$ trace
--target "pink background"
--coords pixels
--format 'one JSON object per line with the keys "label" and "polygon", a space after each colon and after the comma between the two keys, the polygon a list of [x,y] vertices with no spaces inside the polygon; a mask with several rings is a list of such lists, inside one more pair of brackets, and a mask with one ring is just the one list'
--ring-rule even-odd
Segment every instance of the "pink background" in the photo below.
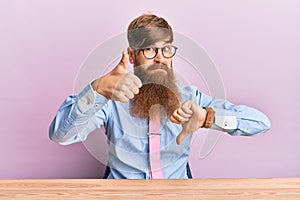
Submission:
{"label": "pink background", "polygon": [[0,12],[1,102],[0,107],[1,113],[0,178],[97,178],[102,176],[104,166],[86,151],[82,143],[62,147],[48,139],[48,127],[58,108],[66,96],[73,93],[74,81],[83,61],[96,46],[112,37],[125,31],[130,20],[139,15],[149,11],[166,18],[177,32],[191,38],[204,47],[218,68],[223,79],[227,99],[236,104],[244,104],[258,108],[269,116],[272,126],[270,132],[254,137],[234,137],[223,134],[212,152],[205,159],[198,159],[198,145],[201,145],[201,141],[196,140],[192,147],[193,152],[190,159],[194,178],[209,177],[296,177],[300,175],[300,133],[298,129],[300,112],[299,76],[300,58],[300,0],[265,0],[189,1],[118,1],[114,0],[108,1],[37,1],[14,1],[0,1]]}

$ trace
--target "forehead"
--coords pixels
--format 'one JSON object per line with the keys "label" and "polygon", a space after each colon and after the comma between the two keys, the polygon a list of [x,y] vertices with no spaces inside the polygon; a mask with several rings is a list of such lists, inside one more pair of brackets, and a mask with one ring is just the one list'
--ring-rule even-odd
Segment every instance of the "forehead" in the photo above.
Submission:
{"label": "forehead", "polygon": [[153,47],[160,48],[166,46],[167,45],[171,45],[171,43],[167,41],[159,41],[150,46]]}

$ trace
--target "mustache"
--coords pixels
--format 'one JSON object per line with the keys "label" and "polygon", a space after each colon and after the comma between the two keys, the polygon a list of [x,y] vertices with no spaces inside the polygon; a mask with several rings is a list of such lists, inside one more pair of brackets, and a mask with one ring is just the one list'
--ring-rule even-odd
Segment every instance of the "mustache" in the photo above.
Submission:
{"label": "mustache", "polygon": [[[172,68],[169,68],[167,65],[159,63],[153,63],[155,64],[140,66],[138,66],[134,68],[134,74],[138,77],[139,77],[143,84],[154,83],[160,84],[163,85],[169,85],[169,84],[174,82],[175,80],[174,74]],[[164,71],[164,72],[160,73],[162,72],[157,73],[156,69],[160,69]]]}
{"label": "mustache", "polygon": [[169,70],[169,67],[167,65],[163,64],[152,64],[154,65],[150,65],[147,70],[153,70],[160,69]]}

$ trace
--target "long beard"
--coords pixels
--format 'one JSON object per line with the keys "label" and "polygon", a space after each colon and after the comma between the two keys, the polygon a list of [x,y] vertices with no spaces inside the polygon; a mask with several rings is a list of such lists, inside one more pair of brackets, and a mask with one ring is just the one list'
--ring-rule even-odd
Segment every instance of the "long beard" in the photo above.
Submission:
{"label": "long beard", "polygon": [[[149,112],[151,107],[158,104],[162,108],[160,111],[161,116],[164,115],[170,116],[179,106],[179,101],[180,101],[178,88],[177,87],[174,74],[167,66],[159,64],[155,64],[150,66],[146,70],[142,67],[135,67],[135,73],[142,81],[143,85],[140,89],[139,93],[131,100],[130,111],[133,116],[138,118],[147,119],[149,116]],[[165,69],[166,73],[160,71]],[[162,70],[153,71],[157,69],[161,69]]]}

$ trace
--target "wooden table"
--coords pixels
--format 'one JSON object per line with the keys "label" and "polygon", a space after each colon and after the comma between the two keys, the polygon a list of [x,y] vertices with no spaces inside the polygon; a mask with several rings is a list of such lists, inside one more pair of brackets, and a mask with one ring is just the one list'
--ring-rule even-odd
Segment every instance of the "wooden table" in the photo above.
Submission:
{"label": "wooden table", "polygon": [[92,200],[107,199],[154,199],[158,200],[165,199],[197,199],[248,200],[260,199],[263,200],[275,200],[279,199],[286,200],[300,200],[300,178],[273,178],[269,179],[190,179],[156,180],[117,180],[95,179],[0,179],[0,200],[12,199],[33,200],[39,199],[44,200],[61,200],[69,199],[73,200],[86,199]]}

